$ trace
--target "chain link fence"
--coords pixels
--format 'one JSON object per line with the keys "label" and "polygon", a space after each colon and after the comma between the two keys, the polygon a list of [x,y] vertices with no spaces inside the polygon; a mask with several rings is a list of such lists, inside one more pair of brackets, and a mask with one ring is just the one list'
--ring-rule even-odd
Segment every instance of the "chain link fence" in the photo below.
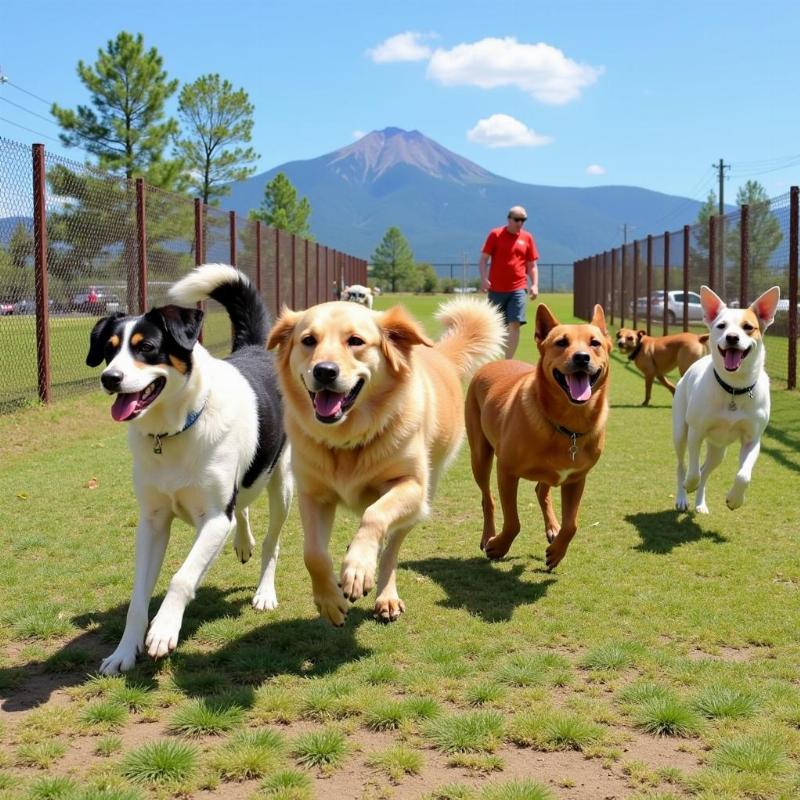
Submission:
{"label": "chain link fence", "polygon": [[[250,277],[274,317],[284,304],[298,309],[334,298],[337,284],[366,283],[367,262],[265,225],[144,184],[100,172],[88,166],[46,154],[42,145],[28,147],[0,137],[0,414],[40,399],[46,402],[97,386],[97,373],[84,365],[90,332],[98,317],[118,311],[135,314],[165,303],[168,287],[197,264],[216,261],[236,265]],[[209,301],[203,333],[203,345],[219,355],[229,352],[231,331],[227,315],[219,304]]]}
{"label": "chain link fence", "polygon": [[742,206],[736,211],[723,216],[712,216],[706,224],[689,225],[678,231],[666,231],[574,262],[574,309],[576,316],[589,320],[595,302],[603,305],[610,328],[632,327],[656,336],[687,330],[705,331],[698,294],[701,285],[708,285],[731,306],[745,306],[772,286],[779,285],[782,298],[767,340],[767,368],[771,378],[786,383],[789,388],[796,388],[798,324],[798,190],[795,186],[790,192],[763,203]]}

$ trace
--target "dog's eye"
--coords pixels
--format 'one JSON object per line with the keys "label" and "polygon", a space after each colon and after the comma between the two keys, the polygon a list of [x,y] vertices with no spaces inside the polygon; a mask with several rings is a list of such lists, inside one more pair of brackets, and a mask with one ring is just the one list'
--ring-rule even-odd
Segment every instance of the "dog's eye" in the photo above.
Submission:
{"label": "dog's eye", "polygon": [[601,342],[595,338],[593,338],[589,344],[593,347],[597,347],[601,346]]}
{"label": "dog's eye", "polygon": [[153,344],[148,342],[142,342],[139,346],[139,351],[143,353],[149,353],[154,352],[155,348]]}
{"label": "dog's eye", "polygon": [[555,345],[559,347],[566,347],[569,345],[569,341],[567,337],[565,336],[555,342]]}
{"label": "dog's eye", "polygon": [[755,328],[750,324],[748,323],[744,323],[746,324],[743,324],[742,328],[748,333],[752,332]]}
{"label": "dog's eye", "polygon": [[725,329],[726,325],[726,323],[722,322],[720,324],[719,322],[716,326],[717,329],[721,330]]}
{"label": "dog's eye", "polygon": [[313,335],[306,335],[301,339],[301,343],[305,346],[310,347],[316,345],[317,341]]}
{"label": "dog's eye", "polygon": [[348,338],[347,342],[348,346],[355,347],[363,345],[365,343],[364,340],[357,336],[353,335]]}

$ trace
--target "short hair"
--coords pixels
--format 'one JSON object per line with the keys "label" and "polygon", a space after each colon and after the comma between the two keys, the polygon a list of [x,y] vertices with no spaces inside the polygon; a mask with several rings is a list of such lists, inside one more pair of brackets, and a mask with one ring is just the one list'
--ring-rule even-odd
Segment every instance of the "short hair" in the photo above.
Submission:
{"label": "short hair", "polygon": [[517,205],[510,208],[508,212],[508,217],[517,216],[521,216],[527,218],[527,213],[524,207]]}

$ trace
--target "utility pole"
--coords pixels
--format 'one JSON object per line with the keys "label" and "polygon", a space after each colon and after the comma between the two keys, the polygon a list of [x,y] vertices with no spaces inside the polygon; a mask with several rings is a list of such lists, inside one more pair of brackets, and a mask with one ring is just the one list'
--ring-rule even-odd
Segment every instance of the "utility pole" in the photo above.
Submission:
{"label": "utility pole", "polygon": [[628,223],[623,223],[620,227],[623,232],[623,244],[627,244],[628,230],[634,230],[636,226],[634,226]]}
{"label": "utility pole", "polygon": [[725,170],[730,170],[731,164],[725,164],[723,159],[720,159],[718,163],[711,166],[718,171],[718,175],[719,193],[718,198],[719,202],[718,206],[719,222],[718,226],[719,250],[719,286],[724,300],[726,295],[725,282],[725,249],[724,200],[724,190]]}

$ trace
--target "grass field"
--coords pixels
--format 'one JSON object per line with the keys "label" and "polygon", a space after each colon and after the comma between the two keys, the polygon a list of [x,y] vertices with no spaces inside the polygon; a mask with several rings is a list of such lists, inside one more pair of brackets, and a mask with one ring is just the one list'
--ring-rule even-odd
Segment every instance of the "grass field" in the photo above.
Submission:
{"label": "grass field", "polygon": [[[796,499],[800,461],[799,395],[774,386],[772,417],[745,507],[729,513],[723,499],[736,467],[732,451],[709,482],[710,516],[678,515],[673,511],[674,475],[668,392],[657,385],[651,407],[642,409],[643,381],[625,359],[614,356],[607,449],[586,483],[579,530],[563,563],[550,575],[543,568],[545,541],[532,486],[520,487],[523,530],[505,561],[490,564],[480,552],[480,501],[470,473],[466,448],[441,483],[430,520],[414,528],[402,549],[398,585],[408,611],[397,623],[384,627],[371,620],[369,600],[357,603],[341,631],[317,620],[304,567],[296,508],[285,528],[277,581],[280,608],[260,614],[248,605],[258,574],[257,557],[242,567],[227,547],[187,610],[178,652],[163,662],[144,661],[125,678],[99,678],[94,671],[121,634],[131,587],[135,517],[124,428],[110,419],[108,399],[97,392],[0,417],[0,537],[6,556],[0,563],[0,798],[210,798],[500,800],[636,798],[650,800],[800,797],[800,563],[796,539],[800,518]],[[177,522],[151,610],[155,610],[193,538],[191,529]],[[352,516],[339,514],[331,552],[341,554],[356,525]],[[435,332],[433,297],[402,299]],[[570,319],[571,297],[544,298],[564,321]],[[263,498],[251,514],[255,530],[265,530],[266,510]],[[518,356],[535,358],[529,324]]]}

